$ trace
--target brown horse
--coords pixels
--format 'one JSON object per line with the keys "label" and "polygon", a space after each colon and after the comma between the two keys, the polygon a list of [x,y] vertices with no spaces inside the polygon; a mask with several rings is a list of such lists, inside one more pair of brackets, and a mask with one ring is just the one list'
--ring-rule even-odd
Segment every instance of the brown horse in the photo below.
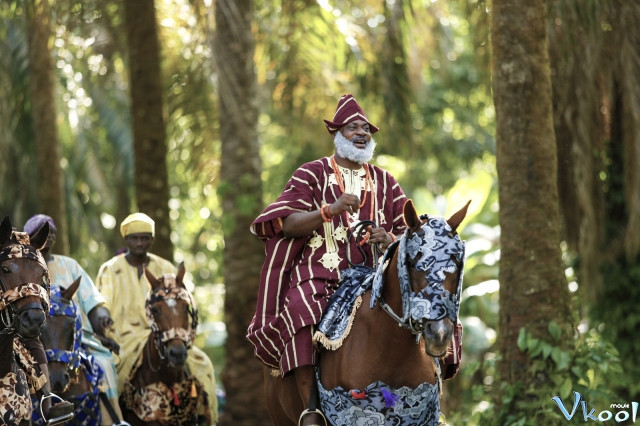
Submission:
{"label": "brown horse", "polygon": [[194,377],[189,375],[185,367],[189,348],[193,344],[197,327],[197,311],[195,302],[183,282],[185,271],[184,265],[180,263],[177,276],[166,274],[157,279],[145,268],[145,274],[151,286],[151,291],[145,303],[148,321],[152,331],[140,356],[126,382],[120,400],[124,419],[133,425],[159,425],[163,424],[182,425],[208,424],[207,420],[198,416],[204,403],[204,394],[201,383]]}
{"label": "brown horse", "polygon": [[[407,230],[404,236],[387,249],[376,272],[353,268],[344,272],[341,285],[328,304],[313,340],[325,347],[320,353],[316,376],[320,407],[328,423],[336,425],[387,424],[437,425],[439,421],[439,398],[441,387],[440,361],[447,353],[457,321],[462,285],[462,271],[464,259],[464,244],[455,231],[466,214],[468,204],[446,221],[442,218],[417,215],[410,199],[405,205],[404,214]],[[265,388],[270,416],[277,426],[301,424],[306,416],[300,416],[310,402],[301,400],[294,376],[274,377],[265,370]],[[362,304],[370,308],[357,308]]]}
{"label": "brown horse", "polygon": [[[51,295],[49,315],[40,337],[45,348],[49,367],[49,375],[52,392],[69,401],[74,403],[74,419],[68,425],[101,425],[100,396],[99,386],[102,382],[104,373],[92,356],[88,355],[81,343],[82,335],[82,321],[77,307],[72,299],[79,287],[81,277],[79,277],[66,289],[55,286],[51,289]],[[46,423],[37,409],[33,413],[32,421],[37,425],[42,425]],[[38,407],[38,402],[34,400],[34,405]]]}
{"label": "brown horse", "polygon": [[13,231],[9,218],[5,217],[0,226],[0,418],[0,424],[29,424],[33,407],[31,402],[30,393],[40,393],[47,380],[46,373],[41,371],[29,348],[31,342],[38,338],[41,328],[45,321],[45,312],[48,312],[49,296],[49,276],[45,261],[38,250],[44,246],[49,232],[48,223],[30,239],[26,233]]}

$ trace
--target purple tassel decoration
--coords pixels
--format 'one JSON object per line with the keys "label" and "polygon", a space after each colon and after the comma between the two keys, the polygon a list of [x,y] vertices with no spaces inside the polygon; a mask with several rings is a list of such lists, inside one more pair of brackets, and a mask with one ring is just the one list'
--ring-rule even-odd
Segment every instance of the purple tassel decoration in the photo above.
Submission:
{"label": "purple tassel decoration", "polygon": [[381,388],[381,391],[384,397],[385,401],[385,405],[387,408],[392,407],[395,405],[399,398],[397,395],[388,390],[384,388]]}

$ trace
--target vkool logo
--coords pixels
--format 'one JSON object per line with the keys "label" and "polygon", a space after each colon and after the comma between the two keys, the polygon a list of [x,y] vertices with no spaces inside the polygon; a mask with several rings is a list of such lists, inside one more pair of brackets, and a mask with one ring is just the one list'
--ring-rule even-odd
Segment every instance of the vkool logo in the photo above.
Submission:
{"label": "vkool logo", "polygon": [[632,402],[630,407],[630,404],[611,404],[610,408],[621,409],[627,409],[618,411],[614,414],[611,410],[602,410],[597,416],[595,415],[596,409],[589,407],[587,401],[582,400],[582,396],[579,392],[573,391],[574,399],[573,406],[570,412],[567,410],[561,397],[556,396],[551,399],[556,403],[567,420],[571,420],[580,406],[582,409],[582,414],[586,423],[590,420],[603,422],[613,419],[619,423],[631,419],[634,424],[637,417],[639,402]]}

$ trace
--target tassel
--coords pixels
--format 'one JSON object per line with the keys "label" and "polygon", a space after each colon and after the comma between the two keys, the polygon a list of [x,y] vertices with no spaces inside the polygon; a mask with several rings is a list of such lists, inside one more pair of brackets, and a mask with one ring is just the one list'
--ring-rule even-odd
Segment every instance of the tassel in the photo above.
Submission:
{"label": "tassel", "polygon": [[384,388],[381,388],[381,391],[385,400],[385,405],[387,408],[392,407],[395,405],[399,398],[399,396]]}
{"label": "tassel", "polygon": [[191,387],[191,392],[190,394],[191,398],[196,398],[197,396],[197,391],[195,383],[196,382],[192,382]]}
{"label": "tassel", "polygon": [[177,393],[175,389],[175,387],[172,387],[173,398],[173,402],[174,406],[180,406],[180,400]]}

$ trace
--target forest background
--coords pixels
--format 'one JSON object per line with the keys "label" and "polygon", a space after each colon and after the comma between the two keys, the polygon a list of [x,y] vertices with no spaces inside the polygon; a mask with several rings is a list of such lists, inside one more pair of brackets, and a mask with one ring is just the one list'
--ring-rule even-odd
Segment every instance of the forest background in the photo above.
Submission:
{"label": "forest background", "polygon": [[375,163],[392,172],[421,212],[447,216],[471,198],[471,209],[460,231],[468,246],[461,319],[464,326],[464,360],[461,372],[444,386],[443,409],[452,424],[563,424],[568,421],[551,397],[561,396],[570,412],[577,391],[596,415],[628,411],[640,392],[640,341],[634,337],[640,320],[640,80],[640,4],[623,0],[492,1],[392,0],[382,1],[118,0],[1,0],[0,5],[0,210],[19,229],[33,213],[53,215],[59,229],[55,251],[75,257],[94,278],[100,265],[123,246],[118,223],[133,210],[145,211],[156,219],[158,230],[153,252],[186,264],[195,288],[202,324],[198,340],[215,362],[219,385],[226,392],[222,424],[267,424],[260,384],[262,372],[243,336],[254,309],[263,245],[248,233],[248,224],[280,191],[297,165],[334,151],[321,119],[332,117],[339,96],[352,92],[380,130]]}

